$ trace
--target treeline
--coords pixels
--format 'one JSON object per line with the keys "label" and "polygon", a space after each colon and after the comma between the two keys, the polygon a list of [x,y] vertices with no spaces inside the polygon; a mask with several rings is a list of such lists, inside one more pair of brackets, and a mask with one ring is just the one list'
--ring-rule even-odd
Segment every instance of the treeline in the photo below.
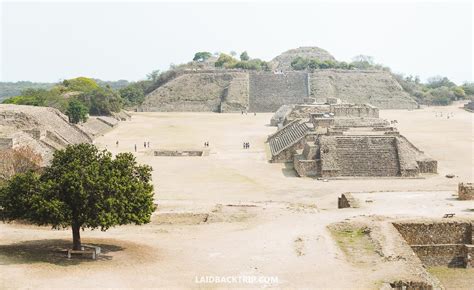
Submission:
{"label": "treeline", "polygon": [[394,76],[405,91],[409,93],[419,104],[432,105],[450,105],[453,101],[466,99],[474,97],[474,83],[469,83],[467,82],[460,86],[457,85],[446,77],[437,76],[429,78],[425,84],[421,82],[418,76],[404,76],[396,73]]}
{"label": "treeline", "polygon": [[[236,59],[237,53],[233,51],[229,54],[223,53],[217,53],[213,54],[218,58],[214,62],[214,67],[219,68],[234,69],[257,70],[271,70],[268,62],[262,60],[257,58],[251,58],[246,51],[241,53],[239,59]],[[197,52],[192,60],[195,62],[206,62],[214,55],[209,52],[204,51],[202,52]]]}
{"label": "treeline", "polygon": [[[11,97],[20,95],[24,90],[29,89],[50,89],[58,83],[45,83],[25,81],[19,81],[17,82],[0,82],[0,103],[4,99]],[[94,79],[99,85],[104,87],[108,86],[113,89],[119,89],[128,85],[130,83],[126,80],[110,81],[105,81],[98,79]]]}
{"label": "treeline", "polygon": [[382,70],[389,69],[381,65],[375,63],[372,57],[364,55],[359,55],[353,58],[352,62],[348,63],[343,61],[341,62],[334,60],[321,60],[314,58],[297,57],[291,61],[291,67],[295,70],[310,70],[323,69],[344,69],[349,70],[353,69],[366,70],[374,69],[378,70]]}
{"label": "treeline", "polygon": [[23,90],[32,88],[35,89],[48,89],[54,86],[54,83],[38,83],[27,81],[20,81],[16,82],[0,82],[0,101],[1,101],[6,98],[20,95]]}
{"label": "treeline", "polygon": [[48,89],[40,88],[29,88],[22,91],[20,95],[5,99],[3,103],[8,104],[27,105],[38,106],[53,107],[68,115],[71,122],[76,123],[87,120],[87,115],[110,115],[115,112],[119,112],[123,106],[124,102],[118,91],[111,88],[109,85],[101,86],[94,80],[86,77],[79,77],[72,79],[63,81]]}

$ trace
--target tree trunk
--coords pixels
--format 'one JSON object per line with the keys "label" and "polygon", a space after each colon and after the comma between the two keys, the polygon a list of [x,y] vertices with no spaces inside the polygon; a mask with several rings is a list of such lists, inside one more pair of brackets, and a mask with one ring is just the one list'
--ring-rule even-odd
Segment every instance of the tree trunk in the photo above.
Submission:
{"label": "tree trunk", "polygon": [[80,230],[80,226],[74,223],[73,223],[72,227],[73,239],[73,250],[81,250],[81,245]]}

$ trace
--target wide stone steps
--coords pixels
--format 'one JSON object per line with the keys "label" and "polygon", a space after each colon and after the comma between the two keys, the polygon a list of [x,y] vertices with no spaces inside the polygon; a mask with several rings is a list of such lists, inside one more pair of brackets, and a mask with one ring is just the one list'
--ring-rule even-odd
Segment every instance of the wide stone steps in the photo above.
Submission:
{"label": "wide stone steps", "polygon": [[306,133],[310,128],[304,123],[300,123],[300,120],[295,122],[291,123],[291,125],[283,128],[276,134],[269,138],[269,144],[272,155],[276,155],[288,148],[297,142],[306,135]]}

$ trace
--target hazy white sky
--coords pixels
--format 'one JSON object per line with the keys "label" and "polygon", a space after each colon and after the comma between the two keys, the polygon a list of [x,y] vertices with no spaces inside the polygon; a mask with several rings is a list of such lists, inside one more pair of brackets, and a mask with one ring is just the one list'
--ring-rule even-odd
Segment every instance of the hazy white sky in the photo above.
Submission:
{"label": "hazy white sky", "polygon": [[458,83],[473,80],[473,29],[472,18],[473,8],[471,2],[411,2],[389,3],[365,2],[356,3],[330,2],[307,3],[287,2],[229,3],[195,2],[191,3],[151,2],[105,2],[101,3],[83,2],[70,3],[50,2],[1,2],[1,81],[31,80],[52,82],[67,78],[86,76],[108,80],[138,80],[154,69],[166,70],[170,63],[182,63],[191,60],[196,51],[248,51],[250,56],[269,60],[286,50],[301,46],[316,46],[326,49],[338,59],[348,61],[357,54],[366,54],[374,57],[375,61],[391,67],[393,71],[408,74],[418,75],[423,79],[436,75],[446,76]]}

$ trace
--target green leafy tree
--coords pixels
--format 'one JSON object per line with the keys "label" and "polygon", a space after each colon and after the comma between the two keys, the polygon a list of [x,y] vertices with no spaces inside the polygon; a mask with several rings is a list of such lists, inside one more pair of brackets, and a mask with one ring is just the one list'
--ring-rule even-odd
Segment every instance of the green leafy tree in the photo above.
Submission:
{"label": "green leafy tree", "polygon": [[89,92],[82,93],[78,97],[79,101],[80,101],[88,107],[90,115],[110,115],[114,112],[120,112],[122,105],[122,100],[120,96],[116,91],[110,89],[100,88]]}
{"label": "green leafy tree", "polygon": [[68,107],[66,111],[66,115],[68,116],[69,120],[69,122],[76,124],[80,122],[84,122],[87,121],[88,108],[82,103],[79,101],[75,99],[74,99],[69,102],[69,103]]}
{"label": "green leafy tree", "polygon": [[80,230],[86,228],[106,230],[114,226],[132,223],[138,225],[149,223],[153,212],[156,208],[153,202],[153,186],[151,182],[151,167],[144,165],[138,165],[132,153],[122,153],[113,158],[110,152],[100,151],[92,144],[69,145],[65,150],[56,151],[50,167],[45,168],[42,174],[31,172],[16,175],[7,182],[5,186],[0,189],[0,217],[5,221],[21,219],[39,225],[50,225],[55,229],[71,227],[73,238],[73,249],[77,250],[81,248]]}
{"label": "green leafy tree", "polygon": [[428,81],[426,85],[429,88],[434,89],[442,87],[451,87],[457,85],[451,81],[447,78],[447,77],[436,76],[428,78]]}
{"label": "green leafy tree", "polygon": [[245,51],[241,53],[240,56],[240,60],[243,61],[249,61],[250,59],[249,55],[248,55],[247,51]]}
{"label": "green leafy tree", "polygon": [[218,59],[215,64],[215,67],[229,67],[235,65],[236,62],[237,64],[237,60],[231,56],[223,53],[221,53]]}
{"label": "green leafy tree", "polygon": [[132,84],[119,90],[119,93],[122,98],[129,104],[135,105],[140,104],[143,102],[145,96],[144,89],[141,83],[134,83]]}
{"label": "green leafy tree", "polygon": [[71,91],[86,92],[95,90],[99,88],[99,86],[96,81],[90,78],[84,77],[79,77],[73,79],[65,80],[61,83],[68,89],[66,90]]}
{"label": "green leafy tree", "polygon": [[308,68],[309,63],[309,59],[301,57],[296,57],[291,63],[291,67],[296,70],[304,70]]}
{"label": "green leafy tree", "polygon": [[211,57],[213,55],[209,52],[203,51],[205,52],[197,52],[194,56],[193,61],[197,61],[201,62],[205,61]]}
{"label": "green leafy tree", "polygon": [[454,86],[456,87],[452,87],[452,90],[457,100],[458,99],[464,99],[466,98],[466,94],[463,88],[464,87],[458,86]]}
{"label": "green leafy tree", "polygon": [[474,95],[474,82],[467,82],[463,84],[462,87],[466,95],[470,95],[470,96]]}
{"label": "green leafy tree", "polygon": [[432,97],[432,103],[436,105],[449,105],[452,101],[456,99],[456,98],[453,92],[450,88],[444,86],[442,87],[436,88],[429,91]]}
{"label": "green leafy tree", "polygon": [[158,70],[153,70],[151,73],[147,74],[147,79],[153,82],[154,82],[158,79],[160,75],[160,71]]}

